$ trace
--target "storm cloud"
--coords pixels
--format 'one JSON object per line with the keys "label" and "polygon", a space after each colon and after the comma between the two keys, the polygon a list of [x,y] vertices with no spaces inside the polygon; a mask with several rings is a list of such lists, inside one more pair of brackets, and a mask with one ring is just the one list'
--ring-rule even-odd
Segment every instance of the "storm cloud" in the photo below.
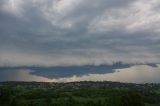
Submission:
{"label": "storm cloud", "polygon": [[71,65],[91,65],[110,64],[118,61],[122,61],[124,63],[160,63],[160,7],[160,0],[1,0],[0,3],[0,66],[22,66],[39,65],[48,66]]}

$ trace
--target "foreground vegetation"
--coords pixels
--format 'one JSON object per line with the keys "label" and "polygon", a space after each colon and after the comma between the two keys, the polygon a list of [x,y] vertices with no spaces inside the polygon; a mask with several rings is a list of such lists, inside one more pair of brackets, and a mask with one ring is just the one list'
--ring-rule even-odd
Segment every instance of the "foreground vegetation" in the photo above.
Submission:
{"label": "foreground vegetation", "polygon": [[158,84],[131,84],[127,83],[107,82],[85,82],[63,83],[54,83],[22,82],[2,82],[4,83],[0,83],[0,106],[160,106],[160,85]]}

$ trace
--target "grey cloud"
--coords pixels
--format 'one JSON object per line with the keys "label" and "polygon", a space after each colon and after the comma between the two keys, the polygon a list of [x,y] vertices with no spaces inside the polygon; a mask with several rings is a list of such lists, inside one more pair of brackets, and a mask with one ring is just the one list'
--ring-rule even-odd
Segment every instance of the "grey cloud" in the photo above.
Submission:
{"label": "grey cloud", "polygon": [[[1,0],[0,3],[1,8],[0,9],[0,66],[7,65],[47,65],[51,66],[60,65],[74,65],[97,64],[106,64],[111,63],[117,61],[121,61],[125,63],[142,63],[159,62],[160,54],[160,46],[159,42],[160,38],[159,33],[159,27],[158,23],[160,22],[159,15],[155,8],[157,8],[158,1],[148,1],[144,0],[140,1],[136,0],[135,1],[127,0],[102,0],[98,1],[94,0],[32,0],[23,1],[17,0],[12,0],[12,2],[4,0]],[[5,7],[9,6],[12,10]],[[143,4],[144,1],[147,4]],[[14,5],[10,3],[14,3]]]}

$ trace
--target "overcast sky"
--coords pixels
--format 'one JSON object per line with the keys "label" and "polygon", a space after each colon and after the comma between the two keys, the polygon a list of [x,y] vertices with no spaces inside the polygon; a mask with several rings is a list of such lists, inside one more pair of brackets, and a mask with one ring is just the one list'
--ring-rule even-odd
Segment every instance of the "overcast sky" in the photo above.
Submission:
{"label": "overcast sky", "polygon": [[125,63],[160,63],[160,0],[0,0],[0,66],[44,65],[45,66],[70,65],[80,65],[93,64],[97,65],[102,64],[109,64],[117,61],[121,61]]}

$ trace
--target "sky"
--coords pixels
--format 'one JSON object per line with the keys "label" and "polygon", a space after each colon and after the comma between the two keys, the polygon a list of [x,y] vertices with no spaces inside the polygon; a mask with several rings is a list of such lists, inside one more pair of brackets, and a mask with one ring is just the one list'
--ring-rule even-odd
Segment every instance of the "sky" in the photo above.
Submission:
{"label": "sky", "polygon": [[160,0],[0,0],[0,66],[30,66],[34,65],[43,66],[57,66],[90,65],[111,64],[115,62],[120,61],[124,63],[160,63]]}

